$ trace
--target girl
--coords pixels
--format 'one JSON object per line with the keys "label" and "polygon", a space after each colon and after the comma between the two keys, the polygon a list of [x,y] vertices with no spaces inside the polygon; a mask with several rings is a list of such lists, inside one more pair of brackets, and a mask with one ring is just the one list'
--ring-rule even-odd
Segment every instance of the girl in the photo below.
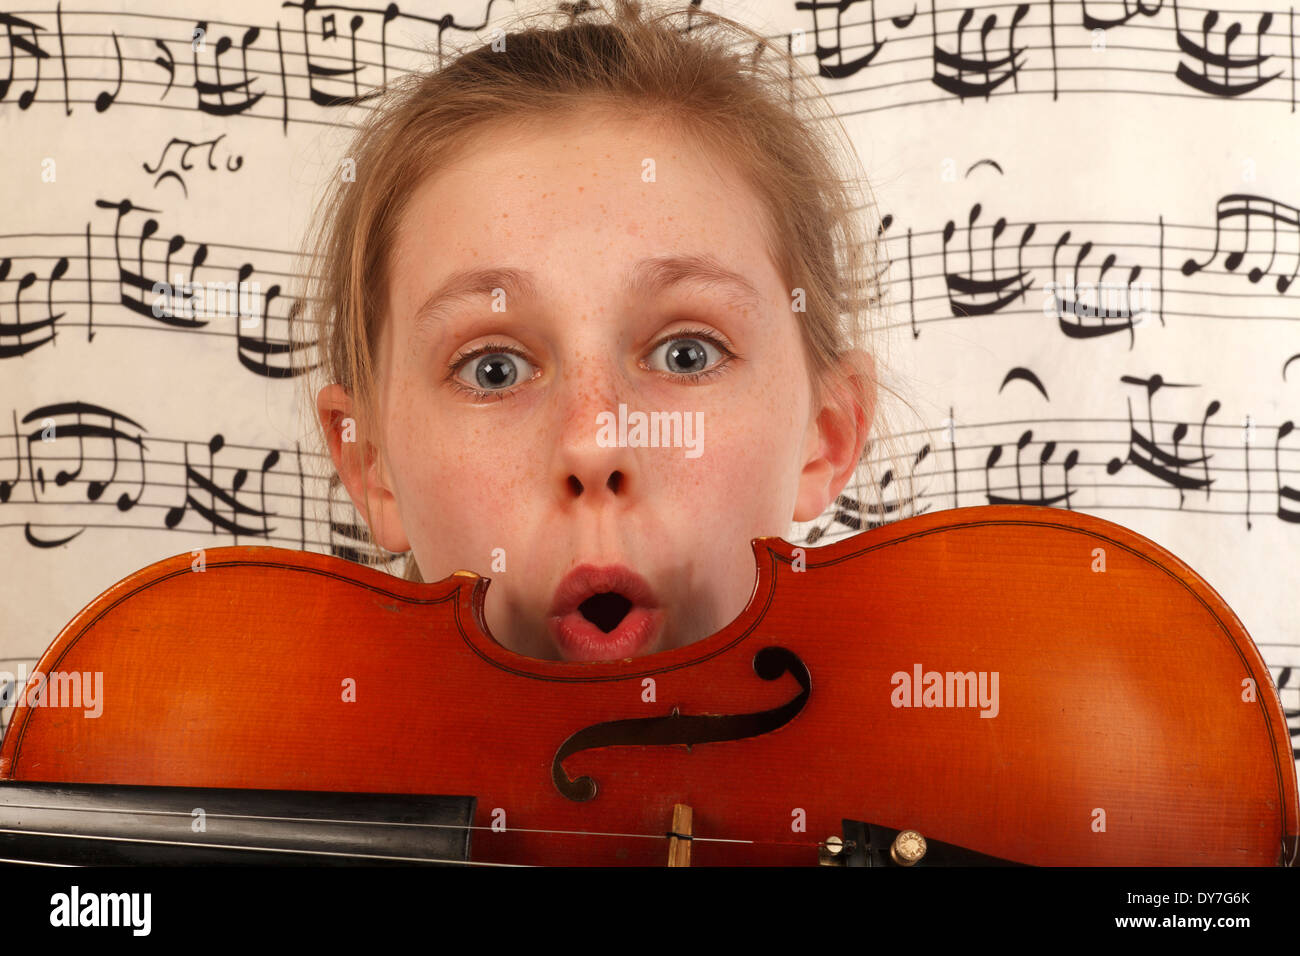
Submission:
{"label": "girl", "polygon": [[817,519],[854,477],[877,415],[878,373],[867,338],[870,316],[880,308],[874,245],[857,219],[856,175],[839,176],[835,146],[822,138],[794,62],[733,21],[692,9],[689,32],[620,0],[601,21],[586,12],[553,30],[529,24],[430,73],[409,75],[388,92],[352,141],[355,180],[333,183],[312,230],[308,317],[319,330],[322,382],[309,382],[325,444],[341,481],[381,549],[407,553],[407,578],[435,582],[462,568],[491,575],[485,618],[496,641],[520,654],[543,659],[603,660],[644,655],[705,639],[739,616],[755,588],[753,537],[789,535],[791,522]]}

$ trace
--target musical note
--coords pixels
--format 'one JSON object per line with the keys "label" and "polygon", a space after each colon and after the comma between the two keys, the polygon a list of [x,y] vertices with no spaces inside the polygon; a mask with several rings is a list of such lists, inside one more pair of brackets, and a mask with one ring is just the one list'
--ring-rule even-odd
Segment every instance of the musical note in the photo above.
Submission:
{"label": "musical note", "polygon": [[1295,427],[1293,420],[1287,420],[1279,426],[1274,446],[1274,465],[1278,498],[1276,515],[1280,519],[1287,522],[1300,524],[1300,488],[1284,483],[1280,455],[1283,440],[1289,437]]}
{"label": "musical note", "polygon": [[[1054,102],[1072,91],[1130,96],[1155,93],[1285,102],[1295,111],[1294,22],[1285,33],[1274,28],[1274,13],[1262,12],[1249,35],[1240,21],[1221,27],[1218,11],[1205,12],[1196,31],[1185,30],[1177,3],[1122,4],[1123,17],[1100,17],[1081,0],[1077,22],[1063,15],[1072,6],[1049,0],[1016,4],[1009,16],[975,7],[911,9],[898,15],[880,16],[876,0],[798,0],[791,8],[809,26],[815,44],[803,53],[818,76],[836,84],[857,83],[851,91],[877,103],[858,111],[904,108],[927,100],[913,88],[921,83],[957,100],[1051,91]],[[284,15],[266,22],[234,24],[218,37],[210,20],[198,19],[187,29],[181,20],[154,16],[147,36],[119,34],[110,12],[75,11],[65,14],[72,26],[65,34],[61,2],[54,11],[65,114],[76,104],[93,102],[99,113],[114,105],[143,109],[192,109],[209,116],[278,121],[285,135],[292,123],[349,127],[356,123],[346,112],[369,104],[387,87],[393,74],[420,67],[432,47],[440,60],[446,34],[470,35],[484,29],[491,14],[489,2],[480,22],[461,22],[453,16],[421,16],[391,3],[381,9],[304,1],[282,3]],[[32,84],[18,99],[23,110],[37,102],[42,63],[52,57],[40,42],[52,29],[40,16],[5,15],[10,80]],[[99,88],[92,99],[73,98],[71,90],[105,78],[75,71],[102,54],[92,47],[100,39],[114,45],[112,90]],[[1104,57],[1090,56],[1088,41],[1098,34],[1122,36]],[[1161,73],[1144,65],[1166,51],[1190,58]],[[916,57],[902,51],[925,40],[930,70],[909,69]],[[1287,72],[1273,60],[1290,63],[1290,95],[1270,96],[1269,91]],[[1030,57],[1042,50],[1052,66],[1029,70]],[[389,34],[396,23],[413,43],[396,43]],[[191,56],[177,60],[174,52],[178,44],[191,47]],[[0,84],[0,103],[10,88]]]}
{"label": "musical note", "polygon": [[0,479],[0,504],[5,504],[10,500],[14,487],[21,481],[22,475],[21,465],[23,458],[17,423],[16,411],[11,411],[11,417],[13,421],[13,431],[11,435],[14,442],[14,454],[12,460],[14,472],[14,477],[7,479]]}
{"label": "musical note", "polygon": [[167,73],[167,84],[160,98],[164,100],[175,82],[175,59],[165,41],[159,38],[155,38],[155,45],[163,54],[154,58],[153,62]]}
{"label": "musical note", "polygon": [[[10,358],[23,355],[53,340],[55,335],[54,324],[63,314],[54,315],[52,311],[52,289],[47,296],[47,301],[50,305],[50,314],[34,321],[24,321],[22,297],[23,292],[35,284],[38,278],[34,270],[23,274],[16,282],[13,301],[14,321],[5,322],[0,312],[0,358]],[[47,285],[51,286],[67,272],[67,259],[61,258],[51,270]],[[13,262],[11,257],[0,259],[0,286],[2,286],[12,270]],[[49,333],[40,338],[31,338],[32,334]],[[7,341],[11,336],[15,340],[11,343]],[[25,342],[24,335],[30,336]]]}
{"label": "musical note", "polygon": [[112,105],[121,91],[124,74],[123,69],[121,46],[116,31],[111,31],[117,64],[117,81],[113,92],[103,91],[96,96],[95,105],[96,112],[103,113]]}
{"label": "musical note", "polygon": [[1163,6],[1163,0],[1159,0],[1150,8],[1146,7],[1141,0],[1137,0],[1134,10],[1129,10],[1129,0],[1123,0],[1122,7],[1125,14],[1121,17],[1106,19],[1095,17],[1089,12],[1087,0],[1080,0],[1082,26],[1089,31],[1100,29],[1104,30],[1125,25],[1135,16],[1140,15],[1150,18],[1160,12]]}
{"label": "musical note", "polygon": [[[1247,277],[1252,284],[1257,284],[1272,268],[1277,259],[1280,239],[1278,229],[1279,224],[1290,227],[1285,234],[1296,248],[1288,254],[1294,258],[1294,264],[1289,275],[1277,274],[1276,289],[1280,295],[1287,292],[1300,269],[1300,209],[1265,197],[1242,194],[1231,194],[1223,197],[1217,202],[1214,248],[1205,262],[1198,262],[1193,258],[1186,259],[1182,267],[1183,274],[1189,276],[1202,270],[1218,257],[1226,220],[1241,219],[1243,223],[1243,237],[1242,248],[1229,253],[1224,257],[1224,267],[1227,272],[1235,272],[1249,251],[1251,221],[1256,218],[1266,219],[1271,228],[1271,246],[1269,258],[1265,266],[1251,268]],[[1252,209],[1252,201],[1258,206]]]}
{"label": "musical note", "polygon": [[[1029,4],[1022,3],[1018,5],[1008,27],[1004,55],[994,57],[989,54],[989,37],[997,26],[997,13],[989,13],[979,26],[979,43],[980,55],[978,59],[962,52],[967,30],[975,15],[975,8],[968,7],[963,11],[956,29],[956,52],[940,47],[937,14],[934,9],[935,0],[931,0],[934,49],[934,66],[932,81],[939,88],[964,100],[968,97],[983,96],[987,99],[993,91],[1018,75],[1025,66],[1028,59],[1020,60],[1028,46],[1015,47],[1015,35],[1017,27],[1029,13]],[[967,75],[974,75],[977,79],[967,79]],[[955,71],[951,73],[940,72],[944,69]]]}
{"label": "musical note", "polygon": [[[38,421],[43,425],[25,435],[27,443],[26,457],[35,500],[46,492],[45,469],[34,464],[33,448],[54,445],[60,438],[77,437],[78,447],[75,470],[60,469],[55,476],[55,487],[62,487],[78,480],[87,460],[85,438],[107,439],[110,445],[112,466],[107,480],[86,479],[86,501],[98,501],[106,488],[116,480],[119,463],[117,442],[125,441],[138,447],[139,480],[135,497],[123,492],[116,501],[118,511],[128,511],[138,502],[145,485],[145,446],[141,435],[142,425],[108,408],[78,401],[44,406],[32,410],[22,420],[23,425]],[[108,418],[109,424],[103,425],[82,420],[85,415]],[[119,420],[138,430],[134,436],[123,431],[114,424]],[[66,415],[75,415],[75,424],[61,424],[54,419]],[[10,495],[6,491],[2,497],[7,501]]]}
{"label": "musical note", "polygon": [[[883,214],[876,232],[887,265],[879,280],[884,294],[907,302],[906,322],[916,339],[924,325],[958,319],[1045,315],[1055,319],[1058,331],[1083,345],[1126,331],[1133,350],[1138,328],[1151,335],[1167,325],[1167,314],[1186,321],[1229,318],[1290,322],[1300,321],[1291,302],[1260,297],[1225,297],[1226,307],[1214,311],[1204,306],[1205,267],[1221,254],[1220,245],[1236,232],[1224,224],[1215,233],[1223,237],[1203,262],[1202,226],[1167,222],[1163,215],[1153,221],[1093,221],[1086,224],[1095,237],[1079,241],[1074,227],[1061,230],[1054,244],[1035,242],[1038,222],[1013,223],[1004,216],[989,226],[980,224],[984,204],[974,203],[960,232],[951,218],[940,231],[899,226],[895,213]],[[1248,271],[1254,282],[1281,263],[1300,268],[1300,231],[1290,227],[1294,207],[1260,197],[1228,196],[1219,205],[1224,220],[1244,217],[1248,206],[1236,201],[1250,198],[1250,216],[1270,222],[1275,230],[1271,257]],[[1170,270],[1183,281],[1167,282],[1165,260],[1189,252],[1181,270]],[[1225,267],[1238,268],[1249,251],[1226,254]],[[1291,276],[1278,275],[1278,289],[1282,295],[1291,290]],[[1007,234],[1018,235],[1014,263],[1010,262]],[[954,261],[954,245],[964,239],[965,255]],[[906,275],[888,275],[891,264],[900,262]],[[1091,265],[1100,247],[1110,249],[1101,261]],[[893,287],[905,282],[906,292],[893,297]],[[940,268],[925,269],[923,263],[938,259]],[[1042,302],[1027,292],[1041,286]],[[1146,324],[1153,315],[1159,322]]]}
{"label": "musical note", "polygon": [[[17,72],[17,57],[20,52],[31,58],[33,72],[31,87],[19,93],[18,104],[20,109],[27,110],[35,100],[40,82],[41,63],[49,57],[49,53],[41,48],[38,32],[46,29],[33,22],[11,14],[0,12],[0,22],[5,28],[9,57],[8,77],[0,80],[0,103],[5,100],[14,81]],[[15,29],[19,31],[16,36]]]}
{"label": "musical note", "polygon": [[[818,72],[820,76],[833,79],[841,79],[853,76],[873,61],[883,48],[886,41],[879,39],[875,5],[875,0],[798,0],[794,6],[797,11],[808,11],[812,13],[813,32],[816,39],[815,54],[818,61]],[[845,62],[843,40],[844,14],[859,2],[865,2],[870,30],[868,52],[850,61]],[[822,43],[823,28],[818,16],[822,11],[834,11],[834,41],[827,44]],[[895,28],[902,29],[908,27],[915,17],[915,8],[912,14],[890,18]],[[835,62],[827,62],[833,57]]]}
{"label": "musical note", "polygon": [[[999,311],[1017,298],[1022,298],[1033,283],[1029,272],[1023,268],[1023,251],[1035,232],[1035,225],[1031,223],[1022,232],[1017,251],[1017,265],[1015,270],[1000,278],[997,274],[996,250],[997,242],[1007,226],[1006,218],[999,218],[990,231],[988,279],[977,279],[974,252],[975,223],[982,210],[978,203],[971,208],[966,228],[967,250],[967,271],[964,275],[950,271],[948,263],[948,246],[955,233],[955,223],[950,219],[943,229],[942,262],[950,308],[954,316],[988,315]],[[977,296],[991,297],[979,302]]]}
{"label": "musical note", "polygon": [[[133,415],[82,400],[39,405],[20,416],[12,411],[13,431],[0,439],[0,527],[21,527],[30,546],[45,549],[67,545],[89,528],[112,528],[119,533],[168,531],[191,533],[197,528],[237,545],[243,537],[303,549],[329,549],[362,563],[386,565],[398,558],[366,545],[364,527],[339,483],[328,495],[319,488],[326,482],[318,453],[305,452],[297,442],[288,448],[230,444],[220,432],[201,442],[207,453],[206,466],[191,461],[194,440],[153,435]],[[111,499],[116,517],[105,516],[103,506]],[[46,523],[60,515],[54,533]],[[126,486],[114,496],[107,491]]]}
{"label": "musical note", "polygon": [[[1122,286],[1107,285],[1105,277],[1117,262],[1117,254],[1109,253],[1101,265],[1095,281],[1083,282],[1080,277],[1081,268],[1093,249],[1093,244],[1090,240],[1079,244],[1074,261],[1071,280],[1068,284],[1059,280],[1057,270],[1060,251],[1072,236],[1068,229],[1060,235],[1053,249],[1051,269],[1052,279],[1049,286],[1060,330],[1069,337],[1081,339],[1094,338],[1125,330],[1129,332],[1131,350],[1135,342],[1134,328],[1148,309],[1134,309],[1135,287],[1142,270],[1141,264],[1132,265]],[[1084,318],[1098,318],[1096,323],[1085,324]],[[1065,321],[1067,312],[1075,318],[1073,322]],[[1058,295],[1057,290],[1066,290],[1064,295]]]}
{"label": "musical note", "polygon": [[[288,378],[296,376],[314,367],[295,360],[295,353],[309,351],[313,343],[288,341],[288,336],[281,340],[268,339],[268,332],[273,320],[280,324],[287,326],[301,308],[301,302],[297,300],[290,301],[281,295],[280,286],[276,283],[266,290],[265,296],[254,304],[261,309],[242,314],[236,331],[238,359],[243,366],[259,375],[270,378]],[[288,304],[283,315],[272,315],[272,303]],[[240,284],[244,282],[252,270],[251,263],[240,269]],[[257,337],[245,333],[245,325],[261,330]],[[271,357],[278,357],[285,360],[285,364],[272,364]]]}
{"label": "musical note", "polygon": [[[1242,425],[1214,422],[1222,413],[1221,402],[1211,399],[1200,418],[1196,457],[1185,452],[1191,430],[1187,422],[1157,418],[1149,400],[1147,420],[1138,425],[1131,410],[1123,417],[1026,415],[1023,404],[1012,404],[1018,415],[1004,420],[962,421],[951,406],[943,424],[915,431],[874,434],[863,457],[878,490],[886,493],[901,476],[912,487],[912,493],[894,495],[899,507],[863,505],[859,496],[842,495],[822,522],[807,525],[815,539],[829,535],[832,527],[863,530],[899,517],[936,508],[1009,503],[1053,506],[1102,514],[1115,509],[1122,524],[1131,511],[1241,515],[1279,519],[1285,527],[1299,522],[1300,492],[1286,473],[1300,473],[1300,443],[1291,438],[1295,426],[1284,423],[1277,429],[1273,473],[1279,501],[1291,507],[1281,509],[1252,504],[1252,473],[1258,469],[1247,453],[1243,469],[1218,464],[1242,448]],[[1146,386],[1152,396],[1175,386],[1157,374],[1147,378],[1122,376],[1124,384]],[[1124,456],[1096,457],[1088,449],[1119,444],[1125,448]],[[921,448],[908,467],[900,468],[902,444]],[[1130,464],[1148,480],[1141,482],[1136,474],[1119,481]],[[1172,504],[1166,499],[1169,487],[1180,489],[1180,499]],[[1015,375],[1046,397],[1045,391],[1023,374]],[[931,453],[937,447],[948,452],[939,460]],[[967,480],[971,472],[983,477],[978,483]],[[1192,498],[1186,490],[1206,492]]]}
{"label": "musical note", "polygon": [[[210,524],[213,529],[219,529],[232,535],[237,543],[239,535],[266,538],[273,529],[267,524],[270,512],[252,508],[239,501],[236,495],[249,475],[247,469],[235,469],[229,490],[218,486],[215,473],[216,469],[215,457],[224,445],[224,437],[216,433],[207,444],[209,458],[208,475],[203,475],[190,464],[188,442],[183,445],[185,482],[183,493],[183,503],[170,509],[163,520],[167,528],[174,529],[182,520],[188,510],[192,509]],[[264,497],[264,484],[266,472],[278,461],[278,455],[268,455],[261,468],[263,484],[260,494]],[[196,499],[190,490],[191,484],[208,493],[210,501],[206,505]],[[263,519],[261,529],[254,525],[238,524],[238,516]],[[230,509],[231,517],[227,518],[218,511],[218,502]]]}
{"label": "musical note", "polygon": [[988,504],[1028,504],[1044,506],[1054,506],[1063,501],[1068,509],[1072,492],[1069,486],[1069,472],[1078,463],[1078,449],[1071,450],[1061,464],[1063,490],[1060,494],[1048,495],[1045,468],[1056,451],[1056,441],[1043,442],[1038,458],[1038,497],[1030,497],[1025,494],[1021,473],[1021,454],[1033,440],[1033,430],[1025,430],[1016,442],[1015,476],[1016,480],[1016,496],[994,493],[992,473],[1002,455],[1003,446],[999,443],[991,448],[985,463],[985,494]]}
{"label": "musical note", "polygon": [[[115,323],[116,329],[165,327],[177,331],[230,336],[241,367],[267,378],[295,378],[314,367],[315,342],[304,338],[291,342],[289,323],[301,313],[301,302],[282,291],[288,284],[301,283],[302,277],[290,268],[222,261],[209,250],[234,248],[228,243],[192,242],[179,232],[166,236],[159,219],[146,215],[160,210],[136,205],[130,200],[97,200],[94,207],[115,213],[112,235],[95,233],[88,221],[74,245],[67,234],[40,239],[56,251],[38,255],[28,234],[0,235],[0,242],[20,242],[30,250],[27,254],[0,257],[0,359],[18,359],[56,341],[59,327],[79,323],[68,306],[75,306],[87,329],[87,341],[93,341],[95,304],[124,309],[135,320]],[[296,255],[263,248],[256,253],[263,260],[292,263]],[[97,280],[94,262],[110,262],[115,279]],[[68,283],[84,280],[84,297],[70,290]],[[96,283],[116,285],[114,295],[96,288]],[[37,267],[24,269],[22,259],[34,260]]]}
{"label": "musical note", "polygon": [[[1222,54],[1209,50],[1210,36],[1219,20],[1219,12],[1212,10],[1206,12],[1201,22],[1201,42],[1197,43],[1186,35],[1179,24],[1178,0],[1173,0],[1176,36],[1179,49],[1201,63],[1201,73],[1197,73],[1182,62],[1177,65],[1176,76],[1180,81],[1200,91],[1221,97],[1236,97],[1260,88],[1282,75],[1281,71],[1266,77],[1262,73],[1263,63],[1271,57],[1262,53],[1263,38],[1271,26],[1273,17],[1271,12],[1264,12],[1256,24],[1256,49],[1253,56],[1232,57],[1231,45],[1242,35],[1242,24],[1237,20],[1223,30]],[[1236,71],[1248,71],[1253,67],[1255,71],[1254,79],[1232,82]],[[1222,78],[1210,76],[1210,67],[1222,69]]]}
{"label": "musical note", "polygon": [[[356,120],[336,114],[373,100],[386,88],[394,72],[415,69],[426,56],[430,39],[441,49],[446,33],[475,34],[487,24],[487,13],[481,22],[462,22],[453,16],[420,16],[391,3],[381,9],[335,5],[319,9],[314,0],[284,4],[279,9],[297,8],[300,27],[285,24],[280,17],[269,23],[244,23],[222,33],[212,21],[200,18],[187,28],[179,18],[138,13],[132,22],[153,21],[153,26],[119,33],[112,11],[63,11],[59,2],[51,13],[57,29],[65,116],[74,115],[73,105],[92,103],[99,114],[118,105],[140,109],[191,109],[211,117],[277,120],[286,134],[291,122],[347,128]],[[0,80],[0,102],[20,84],[19,105],[23,110],[42,101],[39,92],[42,64],[52,56],[41,44],[51,29],[38,13],[30,18],[0,13],[9,62],[8,80]],[[400,20],[404,36],[425,32],[425,42],[393,43],[389,29]],[[111,61],[111,78],[84,71],[85,64],[105,59]],[[91,99],[75,97],[71,91],[93,85],[96,89]],[[270,108],[268,93],[278,85],[279,109]],[[99,41],[111,44],[114,55],[104,58]],[[189,46],[191,55],[178,60],[173,50]],[[337,59],[347,60],[349,67],[328,65]],[[189,100],[175,102],[185,91],[193,91]],[[305,116],[303,104],[319,112]]]}
{"label": "musical note", "polygon": [[[1219,411],[1219,401],[1213,401],[1207,406],[1201,424],[1201,456],[1197,458],[1181,458],[1178,450],[1181,442],[1186,438],[1188,427],[1185,422],[1178,422],[1172,431],[1173,453],[1162,448],[1156,436],[1153,415],[1153,398],[1161,389],[1196,387],[1189,384],[1165,382],[1161,375],[1156,374],[1146,378],[1124,375],[1120,380],[1128,384],[1144,385],[1148,407],[1148,434],[1140,433],[1133,422],[1131,399],[1127,399],[1130,429],[1129,449],[1125,459],[1113,458],[1107,464],[1107,474],[1116,475],[1125,465],[1130,463],[1179,490],[1179,508],[1183,506],[1185,489],[1205,489],[1207,500],[1214,480],[1209,477],[1209,462],[1212,456],[1205,454],[1205,430],[1208,419]],[[1182,472],[1197,465],[1202,465],[1204,477],[1193,477]]]}
{"label": "musical note", "polygon": [[[114,226],[113,243],[121,290],[119,303],[134,312],[179,328],[200,328],[208,323],[183,315],[184,303],[177,303],[178,292],[161,297],[155,290],[156,283],[171,288],[171,259],[186,244],[183,236],[175,235],[168,241],[166,256],[161,274],[151,279],[145,276],[146,243],[159,229],[159,222],[151,217],[142,224],[138,239],[135,270],[130,269],[121,249],[121,228],[123,219],[134,212],[156,213],[160,210],[135,206],[128,198],[115,202],[96,200],[96,207],[116,210],[117,216]],[[206,246],[200,244],[195,249],[191,262],[191,271],[187,282],[176,284],[186,288],[194,282],[194,271],[207,257]]]}
{"label": "musical note", "polygon": [[[208,43],[192,43],[192,61],[194,76],[194,88],[197,95],[197,108],[208,115],[225,117],[247,112],[264,96],[264,92],[253,93],[251,87],[253,80],[248,71],[247,54],[249,46],[256,42],[261,31],[256,27],[250,27],[245,31],[241,43],[241,50],[243,79],[231,82],[223,81],[221,73],[221,58],[231,49],[233,42],[228,35],[223,35],[212,45],[210,73],[212,79],[204,79],[205,72],[199,65],[199,52],[207,50]],[[208,23],[202,20],[195,29],[206,35],[208,31]]]}

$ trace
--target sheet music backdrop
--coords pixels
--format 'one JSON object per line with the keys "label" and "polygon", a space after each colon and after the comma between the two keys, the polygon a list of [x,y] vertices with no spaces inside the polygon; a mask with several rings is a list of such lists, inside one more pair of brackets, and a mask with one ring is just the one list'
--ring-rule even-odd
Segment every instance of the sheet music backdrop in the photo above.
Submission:
{"label": "sheet music backdrop", "polygon": [[[934,509],[1021,500],[1086,511],[1141,531],[1194,566],[1239,614],[1270,666],[1300,750],[1300,281],[1300,125],[1295,7],[1271,0],[1202,7],[1175,0],[1048,0],[968,6],[953,0],[704,2],[792,50],[824,88],[855,142],[879,204],[890,294],[888,380],[923,416],[900,436],[918,497],[885,515],[846,494],[820,521],[791,526],[790,541],[826,543],[876,523]],[[516,11],[512,4],[431,0],[379,3],[30,0],[0,11],[0,542],[0,671],[27,672],[58,630],[96,594],[136,569],[175,553],[230,544],[267,544],[354,557],[356,515],[343,493],[330,498],[300,428],[296,373],[313,359],[288,347],[287,325],[299,239],[322,183],[340,172],[346,135],[384,79],[481,40]],[[154,283],[176,278],[207,287],[208,313],[154,312]],[[232,282],[253,290],[234,307],[219,298]],[[889,497],[909,475],[877,473]]]}

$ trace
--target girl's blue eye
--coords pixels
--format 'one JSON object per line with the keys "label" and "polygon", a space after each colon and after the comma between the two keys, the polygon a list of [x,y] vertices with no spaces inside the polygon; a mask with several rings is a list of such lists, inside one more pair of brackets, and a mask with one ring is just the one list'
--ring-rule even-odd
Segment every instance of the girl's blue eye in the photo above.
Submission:
{"label": "girl's blue eye", "polygon": [[455,375],[459,381],[477,394],[485,395],[506,390],[533,377],[535,371],[532,365],[519,353],[490,346],[476,353],[463,357],[456,362],[459,368]]}
{"label": "girl's blue eye", "polygon": [[[454,358],[449,365],[450,381],[461,391],[480,401],[505,399],[514,395],[517,386],[532,380],[538,372],[519,350],[502,343],[489,343]],[[719,338],[703,330],[689,329],[677,332],[664,339],[653,348],[649,365],[651,369],[688,382],[699,382],[724,372],[735,353]]]}
{"label": "girl's blue eye", "polygon": [[[660,343],[652,353],[651,366],[657,370],[688,377],[701,375],[725,355],[716,339],[697,333],[676,335]],[[732,353],[726,352],[727,357]]]}

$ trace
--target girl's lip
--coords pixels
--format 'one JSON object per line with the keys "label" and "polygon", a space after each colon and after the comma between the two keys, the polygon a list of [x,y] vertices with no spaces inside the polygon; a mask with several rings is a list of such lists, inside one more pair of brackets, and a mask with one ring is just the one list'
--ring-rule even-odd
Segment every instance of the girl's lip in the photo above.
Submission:
{"label": "girl's lip", "polygon": [[560,617],[576,610],[583,601],[598,593],[615,592],[621,594],[637,607],[656,608],[659,604],[647,581],[623,565],[597,566],[585,563],[570,571],[561,581],[556,590],[550,612],[551,618]]}
{"label": "girl's lip", "polygon": [[[563,578],[557,588],[547,623],[552,638],[564,659],[571,661],[610,660],[638,656],[656,641],[662,629],[665,614],[658,606],[658,600],[646,581],[623,565],[600,566],[585,564],[574,569]],[[617,592],[633,605],[612,632],[604,632],[581,613],[579,606],[594,594]]]}
{"label": "girl's lip", "polygon": [[564,661],[603,661],[641,656],[654,644],[662,629],[664,613],[661,609],[635,606],[624,617],[613,631],[605,633],[576,610],[564,615],[547,619],[550,633]]}

